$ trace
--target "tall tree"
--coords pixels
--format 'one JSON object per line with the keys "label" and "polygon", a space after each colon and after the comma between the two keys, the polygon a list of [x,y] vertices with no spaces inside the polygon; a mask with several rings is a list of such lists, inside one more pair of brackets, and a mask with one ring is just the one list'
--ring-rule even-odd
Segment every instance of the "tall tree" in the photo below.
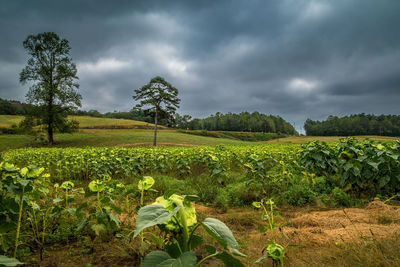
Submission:
{"label": "tall tree", "polygon": [[35,117],[43,124],[47,125],[48,143],[53,144],[53,135],[54,129],[58,129],[62,131],[69,131],[74,123],[67,121],[68,112],[81,105],[81,96],[76,90],[80,87],[76,81],[78,79],[76,66],[69,55],[70,49],[69,42],[65,39],[61,39],[56,33],[50,32],[46,32],[35,35],[29,35],[23,43],[24,48],[28,51],[29,57],[27,64],[20,74],[20,82],[24,84],[30,81],[31,85],[26,96],[29,103],[36,105],[35,111],[31,115]]}
{"label": "tall tree", "polygon": [[151,79],[149,83],[140,88],[135,90],[134,100],[141,102],[135,106],[136,108],[140,108],[144,107],[146,111],[154,117],[154,138],[153,145],[156,146],[157,132],[158,118],[162,117],[166,118],[167,117],[172,118],[175,113],[176,109],[179,108],[180,99],[178,97],[178,89],[177,89],[167,82],[164,78],[158,76]]}

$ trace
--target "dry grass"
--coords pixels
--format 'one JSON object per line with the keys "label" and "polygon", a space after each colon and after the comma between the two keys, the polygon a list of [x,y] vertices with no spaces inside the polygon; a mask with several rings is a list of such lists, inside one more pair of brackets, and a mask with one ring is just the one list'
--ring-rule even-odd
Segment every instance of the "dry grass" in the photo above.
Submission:
{"label": "dry grass", "polygon": [[[281,213],[285,219],[280,230],[288,236],[288,240],[278,232],[278,242],[284,246],[295,245],[286,248],[287,254],[285,261],[285,266],[400,266],[400,212],[400,206],[389,206],[379,202],[373,202],[365,209],[352,209],[319,211],[306,208],[298,209],[282,209]],[[258,230],[261,224],[261,214],[258,210],[242,209],[232,209],[225,213],[219,213],[215,210],[208,208],[195,208],[206,217],[214,217],[223,221],[231,228],[241,247],[243,252],[249,256],[244,260],[247,266],[272,266],[270,259],[259,265],[254,264],[255,260],[260,257],[263,244],[267,244],[271,234],[267,233],[261,234]],[[378,218],[383,214],[393,219],[389,224],[381,224]],[[217,266],[218,262],[215,262],[209,266]]]}
{"label": "dry grass", "polygon": [[[312,266],[360,266],[364,267],[375,266],[400,266],[400,221],[395,221],[386,226],[378,223],[376,215],[385,214],[396,219],[400,218],[400,206],[389,206],[379,202],[374,202],[365,209],[354,209],[319,211],[318,207],[292,208],[282,208],[281,213],[285,219],[281,228],[289,237],[288,240],[278,233],[278,242],[286,247],[285,266],[305,267]],[[88,264],[92,266],[140,266],[136,254],[132,252],[138,245],[134,240],[128,244],[121,239],[115,238],[106,242],[99,240],[95,242],[94,252],[89,254],[81,243],[72,244],[68,247],[62,246],[57,246],[47,249],[48,254],[40,266],[84,266]],[[199,205],[195,205],[199,220],[209,217],[217,218],[226,223],[238,241],[241,251],[248,256],[242,259],[245,266],[272,266],[270,259],[258,264],[253,263],[260,257],[263,245],[267,243],[270,237],[269,233],[260,234],[258,229],[263,224],[260,211],[250,208],[233,208],[224,213],[214,208]],[[213,243],[218,246],[200,227],[199,232],[208,244]],[[201,266],[221,266],[221,262],[217,260],[210,260]],[[147,231],[148,236],[159,234],[159,230]],[[206,256],[204,249],[199,249],[196,254]],[[288,245],[300,245],[293,247]],[[126,218],[122,221],[127,222]]]}

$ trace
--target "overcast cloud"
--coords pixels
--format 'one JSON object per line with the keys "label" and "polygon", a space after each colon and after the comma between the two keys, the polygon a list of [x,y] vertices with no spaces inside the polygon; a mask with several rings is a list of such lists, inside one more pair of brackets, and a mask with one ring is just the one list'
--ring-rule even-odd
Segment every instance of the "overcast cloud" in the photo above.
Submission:
{"label": "overcast cloud", "polygon": [[218,111],[227,112],[257,111],[268,114],[279,115],[300,129],[307,118],[324,119],[329,115],[343,115],[355,113],[399,114],[400,92],[400,0],[297,0],[177,1],[100,1],[96,0],[66,1],[10,1],[0,1],[0,98],[24,100],[28,88],[19,84],[18,77],[27,60],[27,54],[21,44],[28,35],[52,30],[70,42],[72,59],[77,65],[81,93],[83,97],[83,110],[96,109],[102,112],[118,110],[126,111],[133,107],[132,91],[146,84],[153,77],[159,75],[178,88],[182,101],[179,113],[202,118]]}

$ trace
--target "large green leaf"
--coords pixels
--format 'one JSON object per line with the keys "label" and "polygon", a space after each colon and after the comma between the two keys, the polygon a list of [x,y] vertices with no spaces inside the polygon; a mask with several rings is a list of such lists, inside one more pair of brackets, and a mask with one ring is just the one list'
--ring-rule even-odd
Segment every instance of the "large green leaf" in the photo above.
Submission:
{"label": "large green leaf", "polygon": [[381,188],[388,184],[390,181],[390,176],[386,175],[384,176],[379,178],[378,183],[379,187]]}
{"label": "large green leaf", "polygon": [[175,259],[170,259],[160,263],[160,264],[157,265],[157,267],[195,267],[197,259],[195,254],[192,252],[184,252],[179,258]]}
{"label": "large green leaf", "polygon": [[144,190],[148,190],[153,186],[155,182],[153,178],[150,176],[144,176],[139,182],[138,184],[138,188],[140,191]]}
{"label": "large green leaf", "polygon": [[189,245],[190,249],[194,249],[199,246],[203,243],[203,238],[200,236],[196,235],[192,235],[190,240],[190,244]]}
{"label": "large green leaf", "polygon": [[225,266],[230,267],[245,267],[245,266],[240,260],[236,258],[224,251],[220,254],[219,254],[215,257],[217,258],[224,262]]}
{"label": "large green leaf", "polygon": [[0,266],[13,267],[20,264],[25,264],[21,262],[14,258],[8,258],[7,256],[1,255],[0,256]]}
{"label": "large green leaf", "polygon": [[156,225],[161,224],[167,221],[178,212],[181,207],[182,206],[178,206],[171,212],[170,212],[162,206],[158,205],[148,205],[144,207],[143,207],[139,210],[137,219],[136,220],[136,228],[134,233],[134,237],[136,237],[140,232],[146,228]]}
{"label": "large green leaf", "polygon": [[379,170],[378,165],[379,167],[379,162],[368,161],[366,162],[376,170]]}
{"label": "large green leaf", "polygon": [[141,267],[154,267],[166,260],[172,259],[168,254],[168,253],[161,251],[155,251],[151,252],[145,257]]}
{"label": "large green leaf", "polygon": [[141,266],[142,267],[195,267],[196,263],[196,255],[192,252],[186,252],[181,255],[177,258],[175,259],[170,257],[166,252],[160,251],[153,251],[146,256]]}
{"label": "large green leaf", "polygon": [[88,186],[90,190],[90,191],[95,192],[100,192],[104,191],[105,187],[105,183],[101,180],[97,179],[98,180],[94,180],[90,182]]}
{"label": "large green leaf", "polygon": [[115,215],[111,213],[109,213],[110,220],[114,222],[115,223],[118,228],[120,224],[120,222],[119,218]]}
{"label": "large green leaf", "polygon": [[166,244],[165,243],[164,248],[169,255],[173,258],[178,258],[182,253],[182,252],[179,246],[178,242],[174,242],[171,244]]}
{"label": "large green leaf", "polygon": [[206,218],[201,224],[209,234],[225,248],[229,247],[233,250],[234,254],[241,256],[246,256],[240,252],[238,246],[238,244],[231,231],[230,230],[224,223],[217,219],[213,218]]}

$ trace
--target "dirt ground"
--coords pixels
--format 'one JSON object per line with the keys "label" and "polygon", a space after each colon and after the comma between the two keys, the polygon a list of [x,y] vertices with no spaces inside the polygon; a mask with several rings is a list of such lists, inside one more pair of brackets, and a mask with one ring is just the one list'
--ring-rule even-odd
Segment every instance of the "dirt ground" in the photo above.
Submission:
{"label": "dirt ground", "polygon": [[[365,209],[352,208],[329,210],[322,210],[316,207],[296,208],[283,208],[279,211],[284,219],[276,233],[278,242],[286,248],[285,266],[400,266],[400,206],[387,205],[380,201],[373,201]],[[48,248],[43,261],[30,262],[29,266],[138,266],[139,262],[137,257],[132,251],[133,244],[127,245],[118,238],[106,241],[97,241],[94,250],[84,249],[85,244],[79,243]],[[253,264],[262,254],[262,248],[272,236],[268,233],[260,233],[259,229],[264,223],[261,219],[261,211],[251,208],[236,208],[230,209],[226,212],[220,212],[214,208],[196,205],[199,220],[209,217],[217,218],[226,223],[238,241],[241,251],[249,257],[242,259],[246,266],[272,266],[272,261],[268,259],[260,264]],[[222,262],[212,261],[203,266],[222,266]],[[131,219],[120,218],[128,223]]]}

